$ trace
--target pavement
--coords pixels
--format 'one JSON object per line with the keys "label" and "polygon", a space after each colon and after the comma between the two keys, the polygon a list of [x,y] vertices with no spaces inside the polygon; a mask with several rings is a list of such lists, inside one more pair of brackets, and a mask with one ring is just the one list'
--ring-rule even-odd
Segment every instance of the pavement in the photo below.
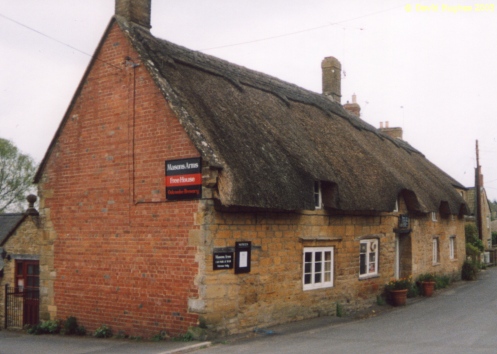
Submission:
{"label": "pavement", "polygon": [[[360,320],[372,319],[392,312],[405,311],[410,308],[414,309],[416,304],[428,300],[422,297],[408,299],[406,308],[394,308],[390,306],[374,304],[369,308],[359,312],[346,314],[342,317],[328,316],[284,324],[267,328],[257,328],[247,333],[219,338],[213,341],[196,342],[164,341],[155,342],[142,340],[138,341],[127,339],[99,339],[87,336],[82,337],[55,335],[29,335],[21,331],[0,330],[0,354],[49,354],[105,354],[129,354],[133,353],[148,354],[162,354],[185,353],[196,351],[203,353],[224,353],[243,352],[243,345],[248,346],[247,353],[251,353],[255,343],[262,343],[271,338],[273,342],[277,337],[287,343],[289,339],[316,333],[332,328],[338,329],[344,325],[351,325],[364,322]],[[452,284],[449,288],[437,291],[435,297],[442,297],[444,293],[451,294],[459,288],[466,288],[469,284],[465,282],[458,282]],[[491,278],[497,279],[497,269],[495,268],[487,273],[487,277],[492,274]],[[270,353],[278,352],[273,348],[266,351]],[[497,284],[497,280],[495,284],[488,284],[492,288]]]}
{"label": "pavement", "polygon": [[186,353],[210,346],[212,343],[207,341],[203,342],[191,341],[187,342],[175,341],[160,341],[156,342],[143,340],[139,341],[123,339],[100,339],[87,336],[40,335],[31,335],[21,331],[0,330],[0,354],[111,354],[167,354]]}
{"label": "pavement", "polygon": [[0,354],[104,354],[173,354],[194,352],[211,346],[231,344],[248,340],[254,340],[275,334],[291,334],[342,323],[350,322],[358,319],[371,317],[393,309],[392,307],[374,305],[369,309],[342,317],[327,316],[289,323],[267,328],[257,328],[250,332],[218,338],[213,341],[191,341],[187,342],[175,341],[162,341],[156,342],[143,340],[139,341],[127,339],[99,339],[88,336],[38,335],[30,335],[22,331],[0,330]]}

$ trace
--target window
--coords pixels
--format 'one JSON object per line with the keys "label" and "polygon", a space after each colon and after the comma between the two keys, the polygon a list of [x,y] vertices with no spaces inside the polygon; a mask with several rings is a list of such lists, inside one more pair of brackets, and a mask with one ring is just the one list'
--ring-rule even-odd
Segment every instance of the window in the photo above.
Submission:
{"label": "window", "polygon": [[321,209],[322,207],[322,198],[321,187],[320,182],[316,181],[314,184],[314,192],[315,208],[317,209]]}
{"label": "window", "polygon": [[451,260],[456,258],[456,247],[455,236],[453,236],[449,238],[449,256]]}
{"label": "window", "polygon": [[439,240],[436,236],[436,238],[433,238],[433,255],[432,253],[433,264],[438,264],[440,260],[439,249]]}
{"label": "window", "polygon": [[334,247],[305,247],[303,254],[303,289],[308,290],[331,287],[333,286],[333,259]]}
{"label": "window", "polygon": [[378,274],[378,239],[371,239],[369,240],[362,240],[360,243],[360,277],[364,277]]}
{"label": "window", "polygon": [[15,266],[16,270],[15,275],[15,285],[16,291],[38,291],[39,285],[39,261],[35,260],[16,260]]}
{"label": "window", "polygon": [[436,222],[437,220],[437,214],[436,212],[432,212],[431,215],[431,217],[432,221]]}

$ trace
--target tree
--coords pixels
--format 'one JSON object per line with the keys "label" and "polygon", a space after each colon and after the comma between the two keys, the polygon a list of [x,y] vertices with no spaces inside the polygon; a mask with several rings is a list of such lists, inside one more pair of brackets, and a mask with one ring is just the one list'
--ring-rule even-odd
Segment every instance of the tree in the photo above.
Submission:
{"label": "tree", "polygon": [[32,182],[36,169],[36,165],[33,159],[28,155],[22,154],[13,143],[8,140],[0,138],[0,213],[18,211],[25,209],[25,199],[29,191],[34,189]]}

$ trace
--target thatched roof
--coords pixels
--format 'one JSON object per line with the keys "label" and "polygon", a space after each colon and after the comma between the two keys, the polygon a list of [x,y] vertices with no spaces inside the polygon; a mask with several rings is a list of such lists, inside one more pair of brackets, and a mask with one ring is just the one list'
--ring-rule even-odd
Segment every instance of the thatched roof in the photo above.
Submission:
{"label": "thatched roof", "polygon": [[[115,16],[108,28],[117,23],[129,38],[169,104],[205,161],[211,166],[219,168],[218,187],[220,202],[224,205],[291,210],[314,210],[313,182],[322,181],[324,206],[346,211],[393,211],[398,194],[403,194],[411,211],[424,212],[443,210],[456,214],[466,211],[464,202],[453,186],[465,188],[427,160],[422,154],[405,142],[391,138],[360,119],[347,113],[341,105],[324,96],[278,79],[156,38],[146,29],[127,22],[119,16]],[[40,178],[45,161],[43,161],[36,178]]]}
{"label": "thatched roof", "polygon": [[219,184],[220,201],[226,205],[287,209],[314,209],[313,190],[314,181],[323,181],[324,204],[342,210],[363,210],[392,211],[399,193],[406,194],[412,208],[419,212],[438,211],[444,201],[448,205],[451,214],[458,214],[465,202],[453,187],[465,188],[427,160],[422,154],[405,142],[390,138],[360,119],[347,113],[340,105],[323,96],[261,73],[155,38],[147,31],[118,20],[119,24],[129,35],[132,42],[201,154],[210,164],[222,167]]}

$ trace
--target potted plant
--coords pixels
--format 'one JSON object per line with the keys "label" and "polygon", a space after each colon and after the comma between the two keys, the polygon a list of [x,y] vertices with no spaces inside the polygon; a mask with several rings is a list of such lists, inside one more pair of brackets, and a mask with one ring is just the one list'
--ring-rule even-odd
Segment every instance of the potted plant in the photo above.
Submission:
{"label": "potted plant", "polygon": [[431,297],[434,291],[435,287],[435,280],[436,280],[434,275],[430,273],[424,273],[426,274],[422,274],[418,277],[418,281],[421,285],[422,291],[424,296],[427,297]]}
{"label": "potted plant", "polygon": [[412,282],[411,277],[405,277],[407,278],[393,279],[385,285],[385,290],[389,293],[391,302],[393,306],[403,306],[406,304],[407,294],[408,290],[412,287]]}

